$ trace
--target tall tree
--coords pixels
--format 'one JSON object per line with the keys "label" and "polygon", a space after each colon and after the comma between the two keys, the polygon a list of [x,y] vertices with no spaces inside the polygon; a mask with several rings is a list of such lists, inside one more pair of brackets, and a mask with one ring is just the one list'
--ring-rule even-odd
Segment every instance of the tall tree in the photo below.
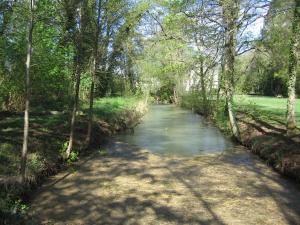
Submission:
{"label": "tall tree", "polygon": [[90,89],[89,111],[89,119],[88,126],[87,137],[86,142],[88,146],[90,143],[92,130],[93,118],[93,109],[94,97],[94,93],[95,79],[99,61],[98,56],[99,50],[98,52],[99,46],[99,34],[101,29],[100,26],[101,13],[102,1],[100,0],[95,0],[95,4],[97,11],[97,17],[95,33],[94,40],[93,57],[92,62],[93,60],[92,71],[92,79]]}
{"label": "tall tree", "polygon": [[74,75],[75,79],[75,92],[73,102],[73,108],[71,116],[70,133],[68,147],[66,151],[66,157],[69,158],[73,147],[74,139],[74,132],[75,128],[76,116],[78,108],[79,99],[80,83],[82,68],[82,58],[83,54],[82,41],[82,10],[83,12],[82,2],[80,2],[78,7],[76,7],[76,10],[78,14],[76,16],[76,22],[77,32],[75,35],[74,39],[74,43],[76,47],[76,54]]}
{"label": "tall tree", "polygon": [[33,16],[34,4],[34,0],[30,0],[29,3],[29,18],[28,29],[27,52],[26,67],[25,88],[25,102],[24,123],[24,130],[23,143],[21,161],[21,182],[24,183],[26,176],[26,167],[27,157],[28,147],[29,125],[29,114],[30,92],[30,69],[31,63],[32,47],[33,25]]}
{"label": "tall tree", "polygon": [[220,0],[222,8],[222,15],[225,32],[224,58],[224,65],[223,69],[224,69],[223,73],[224,85],[226,100],[227,107],[230,123],[232,133],[235,138],[240,141],[240,133],[236,118],[235,113],[233,106],[234,84],[234,73],[235,73],[234,69],[236,50],[236,44],[237,40],[236,40],[238,20],[239,8],[240,4],[239,0]]}
{"label": "tall tree", "polygon": [[290,47],[290,55],[289,68],[288,93],[287,114],[287,135],[291,135],[295,134],[296,128],[295,110],[296,100],[296,81],[299,55],[298,50],[299,52],[299,38],[300,32],[299,34],[300,26],[300,0],[295,0],[295,6],[293,19],[292,24],[292,33]]}

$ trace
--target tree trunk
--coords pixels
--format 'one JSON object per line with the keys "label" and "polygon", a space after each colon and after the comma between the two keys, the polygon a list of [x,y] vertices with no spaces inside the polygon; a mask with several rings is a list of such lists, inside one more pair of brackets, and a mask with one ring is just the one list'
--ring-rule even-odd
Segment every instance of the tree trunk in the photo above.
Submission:
{"label": "tree trunk", "polygon": [[32,46],[33,26],[33,14],[34,0],[30,0],[30,16],[28,28],[28,35],[27,52],[26,69],[26,73],[25,90],[26,88],[25,95],[25,102],[24,123],[24,131],[23,142],[21,160],[21,170],[20,168],[21,176],[21,182],[23,183],[25,182],[26,174],[26,170],[27,154],[28,150],[29,118],[29,113],[30,93],[30,67],[32,51]]}
{"label": "tree trunk", "polygon": [[223,16],[223,20],[225,28],[224,66],[224,85],[226,96],[226,100],[231,130],[234,137],[239,141],[241,141],[240,133],[236,118],[235,113],[233,106],[234,86],[234,74],[235,52],[236,44],[237,24],[237,20],[239,9],[239,0],[221,0],[222,6]]}
{"label": "tree trunk", "polygon": [[217,104],[219,104],[220,97],[222,86],[223,77],[224,71],[224,57],[222,57],[221,62],[221,71],[219,71],[218,78],[218,82],[217,97]]}
{"label": "tree trunk", "polygon": [[98,65],[98,50],[99,42],[100,22],[101,4],[101,0],[98,0],[98,7],[97,4],[97,0],[94,1],[96,1],[97,11],[97,25],[95,35],[94,44],[93,63],[92,76],[92,80],[90,89],[90,93],[89,112],[89,118],[87,135],[86,140],[87,148],[90,144],[92,132],[93,116],[93,112],[94,94],[94,90],[96,74],[97,69]]}
{"label": "tree trunk", "polygon": [[173,94],[174,104],[177,105],[178,105],[178,98],[176,88],[176,84],[173,89]]}
{"label": "tree trunk", "polygon": [[95,82],[96,64],[96,58],[94,58],[93,61],[92,79],[92,80],[90,88],[90,92],[89,107],[89,115],[88,128],[86,140],[86,146],[88,147],[90,144],[92,132],[93,116],[93,112],[94,94],[94,86]]}
{"label": "tree trunk", "polygon": [[79,96],[80,87],[81,71],[81,64],[82,58],[81,60],[82,50],[82,40],[81,35],[82,37],[81,30],[81,11],[82,9],[80,5],[79,14],[79,29],[78,33],[79,37],[78,39],[78,43],[75,43],[77,46],[75,75],[76,82],[75,87],[75,92],[73,108],[71,117],[70,132],[69,142],[68,147],[66,151],[66,157],[69,158],[73,147],[74,137],[74,133],[76,120],[76,116],[78,108]]}
{"label": "tree trunk", "polygon": [[201,60],[200,65],[200,77],[201,91],[203,107],[203,112],[206,116],[208,112],[208,107],[207,94],[205,80],[204,68],[204,64],[203,60]]}
{"label": "tree trunk", "polygon": [[297,63],[299,59],[298,54],[299,39],[300,19],[300,0],[295,0],[296,4],[294,12],[294,17],[292,23],[292,31],[291,42],[290,51],[289,70],[288,91],[287,115],[287,135],[291,136],[295,134],[296,132],[295,106],[296,104],[296,93],[295,89],[296,87],[297,67]]}
{"label": "tree trunk", "polygon": [[76,120],[76,116],[78,108],[79,97],[80,85],[81,70],[80,66],[81,66],[78,61],[78,58],[76,64],[75,77],[76,77],[75,92],[73,108],[71,118],[70,130],[70,134],[68,147],[66,152],[66,156],[68,159],[70,155],[73,147],[74,137],[74,133]]}

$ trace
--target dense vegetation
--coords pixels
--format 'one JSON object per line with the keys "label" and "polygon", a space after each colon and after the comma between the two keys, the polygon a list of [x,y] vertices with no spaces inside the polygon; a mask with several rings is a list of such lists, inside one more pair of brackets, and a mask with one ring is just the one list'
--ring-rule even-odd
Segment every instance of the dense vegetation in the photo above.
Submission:
{"label": "dense vegetation", "polygon": [[[274,125],[270,118],[276,117],[276,126],[282,126],[286,137],[294,138],[299,131],[299,107],[296,103],[296,98],[300,93],[299,42],[300,32],[300,0],[197,0],[187,1],[155,0],[151,1],[117,0],[6,0],[0,2],[0,79],[1,179],[5,184],[10,176],[24,184],[30,179],[31,174],[50,163],[57,163],[58,156],[63,156],[61,160],[71,160],[77,156],[79,150],[88,149],[95,144],[94,137],[99,123],[102,128],[107,126],[98,120],[105,121],[112,126],[120,127],[129,115],[123,112],[137,104],[141,95],[147,100],[151,98],[160,103],[173,103],[190,108],[213,119],[239,141],[243,143],[236,113],[247,113],[255,117],[259,116],[266,122]],[[254,97],[257,95],[269,96],[270,98]],[[57,135],[56,130],[61,130],[61,134]],[[42,137],[43,141],[36,141]]]}

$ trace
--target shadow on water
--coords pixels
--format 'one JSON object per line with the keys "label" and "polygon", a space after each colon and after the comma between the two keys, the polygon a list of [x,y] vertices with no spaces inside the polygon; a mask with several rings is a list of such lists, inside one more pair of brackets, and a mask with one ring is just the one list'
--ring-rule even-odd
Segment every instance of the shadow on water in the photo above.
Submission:
{"label": "shadow on water", "polygon": [[237,224],[297,224],[300,220],[300,194],[296,186],[282,179],[270,170],[254,157],[238,149],[231,153],[215,156],[203,156],[191,158],[172,157],[172,158],[155,156],[143,149],[119,142],[113,142],[107,147],[109,151],[108,156],[104,157],[97,155],[87,161],[71,176],[64,177],[59,180],[50,181],[34,196],[32,208],[35,214],[31,223],[45,222],[59,222],[63,224],[212,224],[227,224],[231,222]]}

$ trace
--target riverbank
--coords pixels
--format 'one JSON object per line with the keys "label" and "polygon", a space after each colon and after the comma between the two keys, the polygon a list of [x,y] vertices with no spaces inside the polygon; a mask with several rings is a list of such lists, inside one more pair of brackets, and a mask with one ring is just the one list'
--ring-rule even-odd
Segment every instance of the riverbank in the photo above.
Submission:
{"label": "riverbank", "polygon": [[298,134],[292,137],[288,137],[286,134],[286,109],[287,99],[271,97],[257,96],[240,96],[235,96],[235,102],[239,102],[239,107],[237,110],[237,116],[239,125],[241,132],[243,144],[249,148],[254,153],[258,155],[277,171],[283,175],[291,178],[300,183],[300,131],[299,127],[300,123],[300,102],[297,102],[296,109],[296,117],[298,128]]}
{"label": "riverbank", "polygon": [[[256,102],[249,101],[244,97],[238,96],[235,100],[239,102],[239,107],[236,106],[237,118],[241,134],[241,144],[245,146],[253,153],[260,156],[266,163],[268,165],[272,167],[278,172],[284,176],[290,177],[300,183],[300,134],[293,137],[287,137],[284,120],[284,110],[282,109],[284,100],[279,98],[279,109],[276,109],[276,98],[265,98],[261,97],[258,99],[248,97]],[[230,127],[228,119],[224,112],[226,111],[221,104],[217,105],[215,103],[211,103],[207,116],[202,112],[201,101],[197,96],[188,96],[184,99],[183,107],[192,109],[194,111],[205,116],[223,131],[226,135],[230,135]],[[267,100],[268,105],[264,107],[254,103],[265,104]],[[296,107],[300,108],[299,105]]]}
{"label": "riverbank", "polygon": [[285,126],[275,126],[268,123],[244,112],[239,110],[237,117],[239,126],[241,132],[242,144],[250,149],[251,152],[260,156],[268,165],[272,166],[275,170],[283,175],[291,178],[300,183],[300,136],[298,135],[291,137],[286,136]]}
{"label": "riverbank", "polygon": [[[0,137],[1,141],[0,164],[0,216],[1,220],[5,218],[9,221],[14,221],[26,213],[27,205],[22,201],[22,197],[26,198],[26,194],[41,184],[47,177],[57,173],[68,168],[73,163],[63,161],[62,154],[67,144],[69,133],[69,115],[64,113],[57,112],[52,114],[31,114],[29,149],[28,160],[28,177],[26,185],[22,186],[17,182],[19,172],[20,154],[22,139],[23,116],[17,113],[11,114],[5,114],[0,121]],[[79,113],[75,131],[75,136],[74,151],[76,154],[74,161],[78,159],[81,160],[95,150],[99,150],[101,145],[106,142],[110,135],[124,129],[133,128],[139,121],[145,112],[147,107],[141,99],[133,97],[125,98],[108,98],[100,99],[95,101],[95,115],[91,142],[91,146],[86,150],[85,141],[87,130],[87,107],[83,106],[82,110]],[[0,223],[5,224],[2,220]]]}

